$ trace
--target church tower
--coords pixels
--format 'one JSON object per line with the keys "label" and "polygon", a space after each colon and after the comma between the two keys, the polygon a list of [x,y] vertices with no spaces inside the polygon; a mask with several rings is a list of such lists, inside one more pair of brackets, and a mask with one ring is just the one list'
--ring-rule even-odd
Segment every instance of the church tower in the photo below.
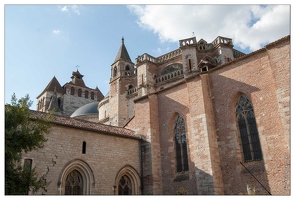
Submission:
{"label": "church tower", "polygon": [[109,97],[109,102],[111,106],[109,109],[109,115],[108,113],[110,124],[111,125],[122,127],[134,116],[134,110],[130,110],[129,108],[133,108],[133,105],[130,105],[131,101],[128,100],[126,96],[127,95],[127,91],[131,89],[136,87],[136,73],[135,64],[131,60],[127,50],[124,43],[124,38],[122,38],[122,43],[116,57],[114,62],[111,66],[110,90]]}
{"label": "church tower", "polygon": [[37,98],[37,105],[36,110],[39,111],[44,112],[48,112],[52,110],[55,110],[56,114],[62,114],[63,112],[63,95],[64,91],[60,84],[56,78],[55,76],[54,76],[43,91]]}

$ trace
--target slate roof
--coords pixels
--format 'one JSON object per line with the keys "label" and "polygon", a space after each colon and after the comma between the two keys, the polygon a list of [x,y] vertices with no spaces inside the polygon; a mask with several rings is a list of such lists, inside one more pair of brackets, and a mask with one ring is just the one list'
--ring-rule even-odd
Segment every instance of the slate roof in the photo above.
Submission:
{"label": "slate roof", "polygon": [[114,63],[121,59],[125,60],[126,61],[132,62],[129,55],[127,50],[124,44],[124,38],[122,38],[122,43],[120,48],[115,59]]}
{"label": "slate roof", "polygon": [[[54,115],[52,120],[51,121],[53,124],[68,127],[79,129],[86,130],[98,133],[116,136],[134,139],[141,139],[141,137],[135,134],[135,132],[131,130],[124,128],[101,124],[84,120],[67,117],[56,115]],[[30,119],[35,120],[38,118],[45,118],[48,113],[47,113],[36,111],[31,110],[31,114]]]}
{"label": "slate roof", "polygon": [[59,93],[63,94],[64,92],[64,91],[60,84],[56,78],[55,76],[54,76],[43,91],[37,98],[38,98],[44,93],[47,91],[52,91],[53,93],[56,88],[56,92]]}

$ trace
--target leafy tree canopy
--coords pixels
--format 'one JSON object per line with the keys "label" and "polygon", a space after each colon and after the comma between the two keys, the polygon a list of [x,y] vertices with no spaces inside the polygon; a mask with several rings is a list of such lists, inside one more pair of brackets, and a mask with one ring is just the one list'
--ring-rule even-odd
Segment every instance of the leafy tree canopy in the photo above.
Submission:
{"label": "leafy tree canopy", "polygon": [[51,114],[46,115],[46,117],[40,117],[36,116],[32,117],[32,111],[28,110],[32,103],[28,95],[18,100],[14,94],[12,95],[11,104],[5,104],[5,195],[21,195],[28,194],[29,188],[35,192],[45,185],[44,177],[38,177],[34,169],[28,167],[24,167],[22,162],[22,153],[43,147],[43,143],[47,140],[45,136],[50,130],[51,125],[50,122]]}

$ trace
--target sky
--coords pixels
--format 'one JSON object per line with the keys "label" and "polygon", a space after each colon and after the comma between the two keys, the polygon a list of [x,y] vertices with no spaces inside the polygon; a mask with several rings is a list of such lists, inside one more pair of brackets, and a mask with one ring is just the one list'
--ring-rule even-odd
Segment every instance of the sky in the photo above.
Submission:
{"label": "sky", "polygon": [[110,70],[121,44],[122,37],[124,37],[124,43],[133,62],[137,56],[147,53],[156,57],[179,48],[179,40],[195,36],[197,40],[203,39],[210,43],[218,36],[228,37],[233,39],[234,48],[245,53],[249,53],[262,48],[267,44],[291,34],[291,4],[279,5],[256,5],[252,4],[236,5],[225,4],[215,5],[185,5],[179,4],[175,5],[111,4],[64,4],[39,5],[35,4],[3,4],[4,16],[3,32],[4,38],[4,103],[10,103],[12,94],[16,94],[18,99],[28,94],[33,102],[31,109],[36,110],[36,97],[42,92],[54,75],[62,86],[69,81],[73,71],[79,70],[87,87],[93,88],[97,86],[104,95],[109,91]]}

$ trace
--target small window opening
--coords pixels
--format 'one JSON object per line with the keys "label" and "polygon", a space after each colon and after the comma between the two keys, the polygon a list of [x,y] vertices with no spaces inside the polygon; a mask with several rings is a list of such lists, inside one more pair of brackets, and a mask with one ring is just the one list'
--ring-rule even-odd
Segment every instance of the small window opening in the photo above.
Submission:
{"label": "small window opening", "polygon": [[74,95],[75,91],[74,87],[71,87],[71,95]]}
{"label": "small window opening", "polygon": [[61,108],[61,100],[62,99],[58,98],[58,107]]}
{"label": "small window opening", "polygon": [[192,68],[191,63],[191,59],[188,59],[189,69],[190,72]]}
{"label": "small window opening", "polygon": [[86,143],[87,142],[83,141],[82,148],[82,154],[86,154]]}

